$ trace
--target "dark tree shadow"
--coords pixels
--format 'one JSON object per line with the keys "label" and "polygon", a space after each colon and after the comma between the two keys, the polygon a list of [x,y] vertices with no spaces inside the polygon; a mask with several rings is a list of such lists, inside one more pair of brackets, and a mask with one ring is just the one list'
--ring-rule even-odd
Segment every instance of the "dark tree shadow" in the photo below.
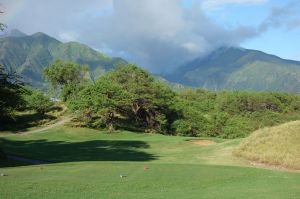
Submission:
{"label": "dark tree shadow", "polygon": [[8,119],[5,121],[0,121],[0,131],[9,131],[15,133],[22,132],[28,130],[28,128],[31,128],[40,124],[44,123],[48,121],[57,119],[57,117],[45,114],[43,115],[37,113],[33,113],[31,114],[27,114],[15,116],[15,118],[13,119]]}
{"label": "dark tree shadow", "polygon": [[[13,141],[0,138],[0,142],[2,142],[2,148],[5,154],[36,160],[43,161],[41,162],[32,162],[32,164],[46,163],[59,163],[68,162],[91,161],[148,161],[156,159],[156,156],[153,155],[140,150],[141,149],[149,148],[149,146],[146,142],[140,141],[112,140],[98,140],[79,142],[52,141],[40,140]],[[0,167],[18,166],[13,164],[10,165],[0,164]]]}

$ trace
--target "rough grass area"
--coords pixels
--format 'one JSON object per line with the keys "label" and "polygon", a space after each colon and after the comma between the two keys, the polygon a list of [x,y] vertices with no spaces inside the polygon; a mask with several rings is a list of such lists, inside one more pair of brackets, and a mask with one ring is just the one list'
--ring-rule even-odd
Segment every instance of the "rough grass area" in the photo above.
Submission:
{"label": "rough grass area", "polygon": [[243,140],[238,148],[234,153],[239,156],[246,158],[250,160],[259,162],[260,163],[264,163],[275,166],[288,168],[300,170],[300,121],[294,121],[296,122],[291,122],[281,125],[274,127],[261,129],[256,131],[247,138]]}

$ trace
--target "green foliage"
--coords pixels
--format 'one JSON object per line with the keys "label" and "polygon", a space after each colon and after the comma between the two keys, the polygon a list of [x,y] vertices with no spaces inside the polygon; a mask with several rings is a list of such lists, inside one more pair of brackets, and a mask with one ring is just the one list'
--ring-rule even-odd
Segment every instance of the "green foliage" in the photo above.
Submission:
{"label": "green foliage", "polygon": [[13,113],[24,106],[24,101],[23,96],[22,96],[25,91],[24,87],[23,89],[23,84],[19,76],[15,73],[6,71],[3,66],[0,65],[0,121],[5,121],[5,120],[13,118]]}
{"label": "green foliage", "polygon": [[174,122],[172,126],[175,131],[177,135],[190,136],[195,136],[193,137],[202,136],[207,136],[208,132],[208,128],[206,127],[210,124],[208,124],[208,120],[204,117],[202,113],[197,111],[190,108],[188,108],[183,111],[183,117],[179,119]]}
{"label": "green foliage", "polygon": [[259,128],[267,126],[271,126],[295,119],[300,119],[300,96],[285,93],[269,92],[259,92],[239,91],[231,92],[227,91],[217,92],[208,91],[203,89],[182,89],[175,93],[161,81],[158,81],[142,69],[130,64],[121,66],[103,76],[93,84],[83,85],[79,86],[75,83],[67,84],[63,90],[63,94],[70,97],[66,98],[68,105],[78,116],[79,120],[88,126],[96,128],[107,128],[112,130],[116,127],[121,128],[127,128],[145,130],[149,133],[153,131],[168,134],[191,136],[208,136],[226,138],[230,138],[245,137],[251,132]]}
{"label": "green foliage", "polygon": [[83,82],[79,82],[79,83],[74,82],[64,85],[62,89],[61,88],[60,96],[62,101],[65,102],[70,98],[75,98],[76,94],[87,84],[89,83],[84,81]]}
{"label": "green foliage", "polygon": [[78,112],[81,116],[80,118],[86,118],[85,123],[94,127],[104,126],[111,128],[116,125],[120,125],[125,122],[133,126],[139,127],[143,129],[147,129],[161,132],[165,131],[170,125],[169,120],[172,118],[166,117],[172,112],[171,107],[175,93],[162,83],[157,81],[147,72],[137,66],[128,64],[119,67],[115,70],[100,78],[95,84],[87,86],[77,93],[78,95],[70,99],[68,103],[73,110]]}
{"label": "green foliage", "polygon": [[81,82],[86,75],[86,73],[88,70],[88,66],[82,66],[68,61],[64,61],[58,60],[52,64],[45,69],[44,71],[44,75],[45,79],[49,81],[54,88],[58,87],[62,87],[68,84],[73,83],[77,83]]}
{"label": "green foliage", "polygon": [[[282,112],[283,110],[283,106],[288,106],[287,102],[285,104],[280,101],[279,95],[278,94],[278,98],[276,93],[266,93],[244,92],[222,92],[218,95],[217,102],[217,108],[216,106],[217,111],[224,111],[233,114],[248,112],[267,111]],[[290,100],[288,99],[284,99],[286,97],[282,95],[280,96],[284,98],[281,100]]]}
{"label": "green foliage", "polygon": [[192,106],[194,109],[195,107],[197,111],[200,111],[204,113],[214,110],[215,103],[216,97],[217,96],[214,92],[203,89],[184,89],[178,92],[178,96],[183,100],[187,107],[188,106]]}
{"label": "green foliage", "polygon": [[44,114],[53,108],[54,104],[54,103],[50,101],[49,97],[45,96],[46,95],[42,92],[37,90],[30,90],[29,93],[25,94],[26,107],[27,109],[36,111],[38,113],[43,115]]}
{"label": "green foliage", "polygon": [[88,66],[86,65],[81,65],[66,61],[57,60],[57,61],[48,67],[44,70],[44,75],[45,79],[49,81],[51,84],[52,88],[56,89],[61,92],[60,93],[61,97],[63,101],[67,101],[67,99],[74,96],[83,86],[83,84],[87,82],[89,78],[88,70]]}
{"label": "green foliage", "polygon": [[182,113],[180,120],[176,121],[173,125],[174,130],[176,134],[185,135],[191,135],[195,136],[204,135],[216,137],[229,138],[245,137],[251,132],[257,129],[268,126],[272,126],[289,121],[300,119],[299,103],[300,96],[286,93],[268,92],[253,92],[237,91],[233,92],[225,91],[214,93],[209,91],[193,89],[187,89],[179,92],[178,95],[179,106]]}
{"label": "green foliage", "polygon": [[102,127],[107,127],[112,128],[118,118],[122,115],[119,114],[126,111],[124,109],[129,106],[130,96],[128,92],[115,82],[111,81],[107,77],[102,77],[95,84],[87,86],[78,92],[78,94],[68,100],[68,106],[79,114],[79,118],[85,122],[88,126],[97,128]]}
{"label": "green foliage", "polygon": [[229,114],[225,112],[213,112],[210,116],[211,127],[209,133],[210,136],[217,137],[222,137],[222,136],[224,133],[224,128],[226,125],[229,118]]}

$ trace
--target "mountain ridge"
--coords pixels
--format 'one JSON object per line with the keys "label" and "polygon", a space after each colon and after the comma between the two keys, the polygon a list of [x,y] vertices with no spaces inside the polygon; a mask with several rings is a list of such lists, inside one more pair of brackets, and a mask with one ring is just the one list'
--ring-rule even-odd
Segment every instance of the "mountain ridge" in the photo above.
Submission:
{"label": "mountain ridge", "polygon": [[268,54],[261,51],[234,47],[221,47],[204,57],[195,59],[178,67],[176,71],[164,76],[167,80],[179,83],[187,86],[198,87],[202,87],[214,90],[244,90],[267,91],[275,91],[300,92],[300,83],[298,79],[300,79],[300,62],[298,61],[283,59],[275,55]]}
{"label": "mountain ridge", "polygon": [[[161,77],[171,85],[182,85],[179,87],[200,87],[212,90],[244,90],[267,91],[279,91],[300,93],[300,62],[292,60],[283,59],[275,55],[268,54],[258,50],[254,50],[238,47],[224,46],[213,51],[206,56],[197,58],[176,68],[176,70],[168,74],[155,74]],[[46,85],[42,77],[42,70],[56,60],[66,60],[81,64],[86,64],[90,66],[90,72],[93,77],[97,77],[106,72],[123,63],[128,63],[124,59],[116,57],[110,57],[83,44],[76,42],[68,42],[64,43],[42,32],[38,32],[31,35],[27,35],[18,30],[14,30],[5,37],[0,38],[0,64],[17,72],[25,77],[25,81],[36,87],[45,87]]]}
{"label": "mountain ridge", "polygon": [[122,63],[127,63],[127,61],[121,58],[115,57],[116,58],[110,57],[89,47],[86,45],[76,42],[70,42],[64,43],[42,32],[38,32],[31,35],[25,35],[17,37],[12,36],[8,36],[0,38],[0,64],[7,68],[10,68],[23,76],[25,81],[30,84],[37,87],[45,87],[46,85],[42,77],[42,73],[43,69],[52,63],[57,60],[62,60],[71,61],[80,64],[86,64],[90,66],[90,70],[93,76],[98,76],[107,71]]}

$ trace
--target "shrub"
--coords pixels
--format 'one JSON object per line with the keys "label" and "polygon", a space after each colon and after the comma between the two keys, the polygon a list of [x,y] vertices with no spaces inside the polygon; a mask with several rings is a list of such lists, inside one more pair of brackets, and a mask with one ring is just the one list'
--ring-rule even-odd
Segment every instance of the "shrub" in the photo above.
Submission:
{"label": "shrub", "polygon": [[28,109],[33,110],[40,114],[44,114],[53,108],[54,104],[54,103],[50,101],[49,97],[45,96],[45,95],[43,92],[35,90],[31,90],[28,94],[25,95],[26,105]]}

